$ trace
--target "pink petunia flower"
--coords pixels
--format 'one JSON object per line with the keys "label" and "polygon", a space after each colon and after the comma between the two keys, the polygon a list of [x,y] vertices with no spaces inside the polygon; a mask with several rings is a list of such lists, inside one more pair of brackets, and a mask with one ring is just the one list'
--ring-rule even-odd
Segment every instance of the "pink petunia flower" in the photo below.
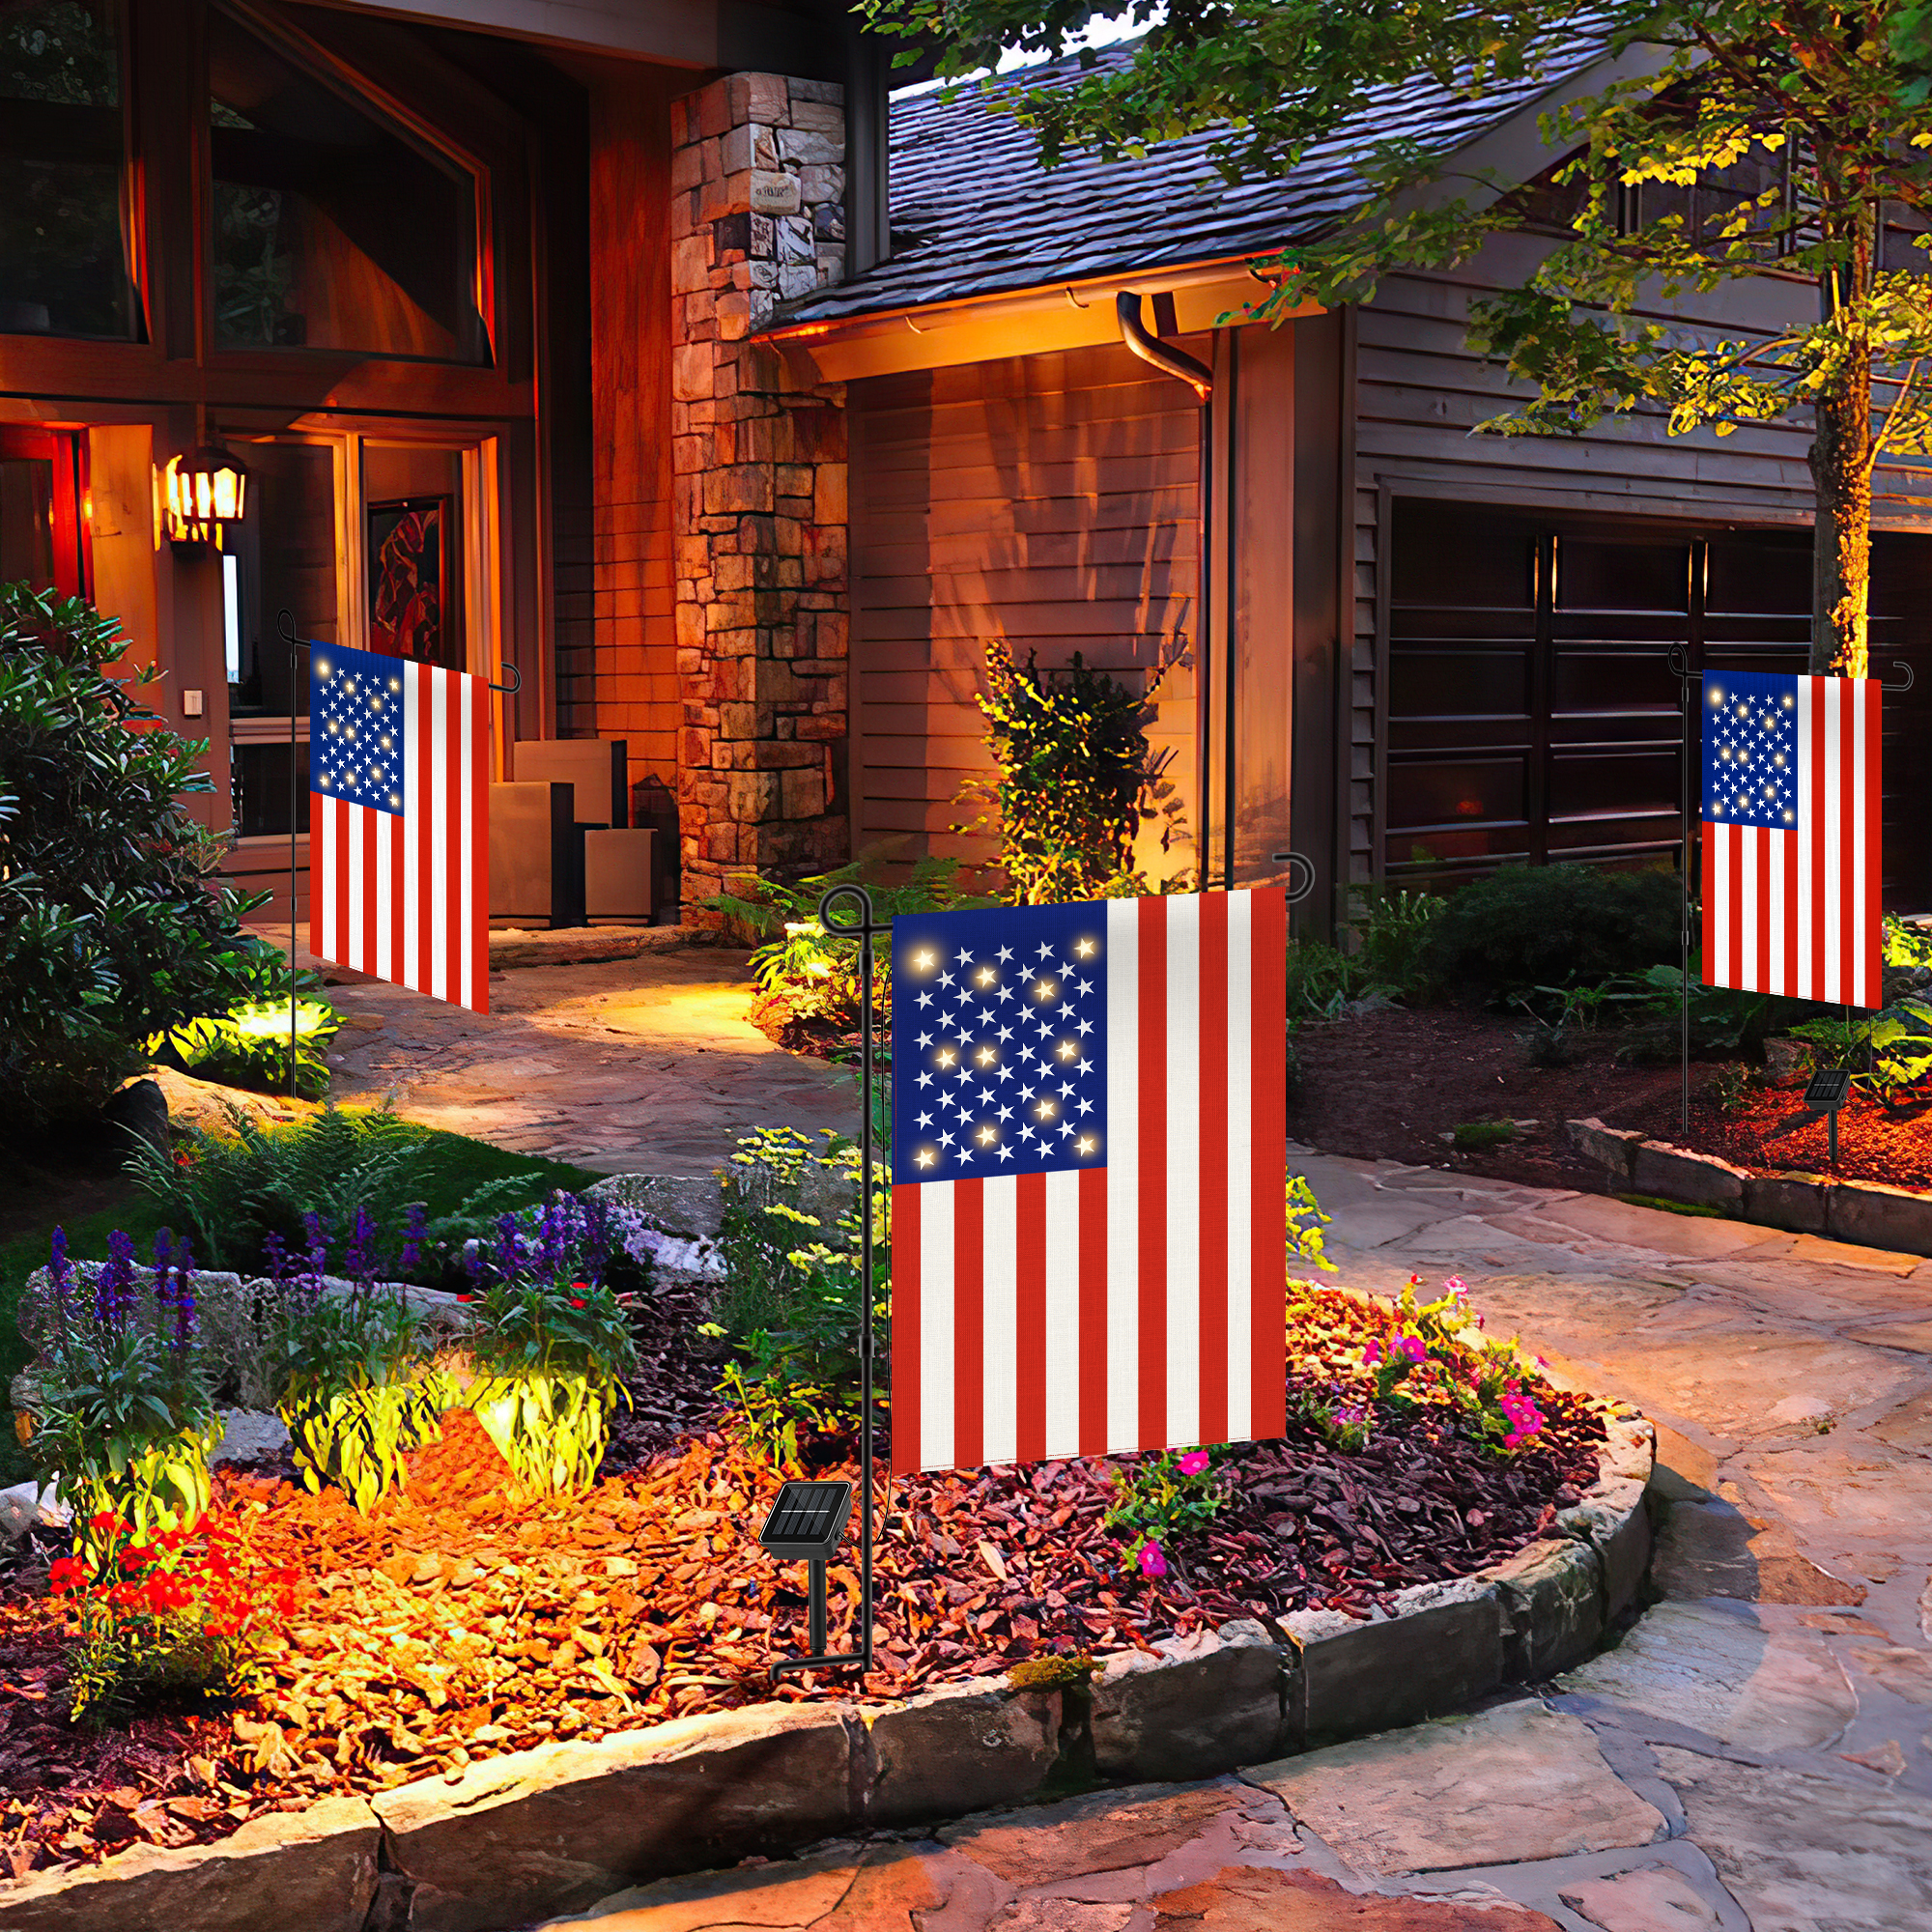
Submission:
{"label": "pink petunia flower", "polygon": [[1206,1449],[1197,1449],[1185,1453],[1178,1459],[1178,1467],[1181,1473],[1189,1476],[1198,1475],[1209,1467],[1211,1458]]}
{"label": "pink petunia flower", "polygon": [[1446,1279],[1443,1285],[1446,1292],[1460,1298],[1465,1296],[1467,1292],[1465,1284],[1460,1276],[1453,1276]]}
{"label": "pink petunia flower", "polygon": [[1159,1544],[1156,1540],[1151,1539],[1142,1546],[1139,1554],[1139,1566],[1143,1576],[1150,1578],[1161,1577],[1167,1574],[1167,1564]]}
{"label": "pink petunia flower", "polygon": [[1374,1367],[1382,1360],[1384,1352],[1380,1342],[1372,1340],[1367,1345],[1363,1353],[1363,1362],[1365,1366]]}

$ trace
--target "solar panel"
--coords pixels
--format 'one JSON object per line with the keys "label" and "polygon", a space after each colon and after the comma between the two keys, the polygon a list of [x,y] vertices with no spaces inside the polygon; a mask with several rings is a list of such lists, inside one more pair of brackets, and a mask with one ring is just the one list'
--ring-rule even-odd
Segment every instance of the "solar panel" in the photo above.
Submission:
{"label": "solar panel", "polygon": [[1833,1111],[1843,1107],[1847,1098],[1851,1075],[1848,1068],[1821,1068],[1812,1074],[1804,1096],[1805,1108],[1814,1113]]}
{"label": "solar panel", "polygon": [[844,1482],[789,1481],[783,1485],[758,1539],[762,1546],[778,1553],[808,1557],[824,1557],[836,1548],[850,1511],[852,1485]]}

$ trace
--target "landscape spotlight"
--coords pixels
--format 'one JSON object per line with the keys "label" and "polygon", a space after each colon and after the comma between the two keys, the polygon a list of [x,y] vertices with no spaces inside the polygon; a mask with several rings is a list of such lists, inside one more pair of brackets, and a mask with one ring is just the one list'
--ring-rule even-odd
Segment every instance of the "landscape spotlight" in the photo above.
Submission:
{"label": "landscape spotlight", "polygon": [[809,1572],[809,1627],[810,1655],[781,1660],[771,1666],[774,1679],[787,1672],[865,1662],[862,1656],[829,1658],[824,1654],[827,1637],[827,1562],[837,1549],[851,1512],[853,1486],[846,1481],[785,1481],[758,1538],[761,1548],[781,1558],[806,1561]]}

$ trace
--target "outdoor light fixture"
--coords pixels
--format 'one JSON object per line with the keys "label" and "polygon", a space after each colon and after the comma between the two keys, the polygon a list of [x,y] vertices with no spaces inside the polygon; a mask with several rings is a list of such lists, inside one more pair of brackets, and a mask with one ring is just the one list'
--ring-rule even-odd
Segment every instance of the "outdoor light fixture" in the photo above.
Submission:
{"label": "outdoor light fixture", "polygon": [[1829,1119],[1830,1164],[1834,1168],[1837,1156],[1837,1118],[1848,1097],[1851,1073],[1846,1067],[1820,1068],[1812,1074],[1804,1092],[1804,1102],[1808,1112],[1826,1114]]}
{"label": "outdoor light fixture", "polygon": [[827,1657],[827,1564],[838,1545],[851,1511],[853,1487],[848,1481],[785,1481],[758,1539],[760,1546],[778,1557],[808,1562],[810,1656],[783,1659],[770,1666],[775,1679],[786,1673],[860,1660]]}
{"label": "outdoor light fixture", "polygon": [[223,448],[205,443],[186,457],[172,456],[160,474],[161,517],[164,533],[177,547],[209,546],[221,550],[226,529],[241,523],[245,515],[248,475],[246,466]]}

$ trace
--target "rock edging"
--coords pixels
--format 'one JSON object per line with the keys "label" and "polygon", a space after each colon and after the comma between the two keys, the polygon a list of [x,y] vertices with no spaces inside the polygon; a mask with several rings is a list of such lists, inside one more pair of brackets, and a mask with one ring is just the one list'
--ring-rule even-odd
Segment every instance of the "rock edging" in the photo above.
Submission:
{"label": "rock edging", "polygon": [[0,1885],[0,1932],[251,1932],[272,1921],[323,1932],[409,1924],[414,1932],[478,1932],[582,1910],[630,1885],[791,1848],[839,1833],[945,1817],[1032,1799],[1057,1772],[1116,1781],[1202,1777],[1460,1710],[1505,1683],[1539,1682],[1581,1662],[1634,1600],[1649,1560],[1645,1494],[1656,1451],[1653,1426],[1632,1410],[1615,1411],[1595,1482],[1547,1538],[1470,1577],[1405,1590],[1394,1616],[1361,1623],[1330,1611],[1294,1612],[1272,1630],[1249,1619],[1107,1659],[1091,1682],[1029,1689],[1003,1678],[946,1685],[893,1706],[766,1704],[589,1741],[559,1742],[472,1764],[461,1774],[257,1818],[218,1844],[180,1851],[129,1850],[95,1866]]}
{"label": "rock edging", "polygon": [[1932,1193],[1802,1172],[1756,1175],[1724,1160],[1647,1138],[1638,1131],[1611,1128],[1595,1117],[1565,1123],[1572,1145],[1608,1172],[1613,1191],[1717,1208],[1733,1219],[1879,1249],[1932,1256]]}

